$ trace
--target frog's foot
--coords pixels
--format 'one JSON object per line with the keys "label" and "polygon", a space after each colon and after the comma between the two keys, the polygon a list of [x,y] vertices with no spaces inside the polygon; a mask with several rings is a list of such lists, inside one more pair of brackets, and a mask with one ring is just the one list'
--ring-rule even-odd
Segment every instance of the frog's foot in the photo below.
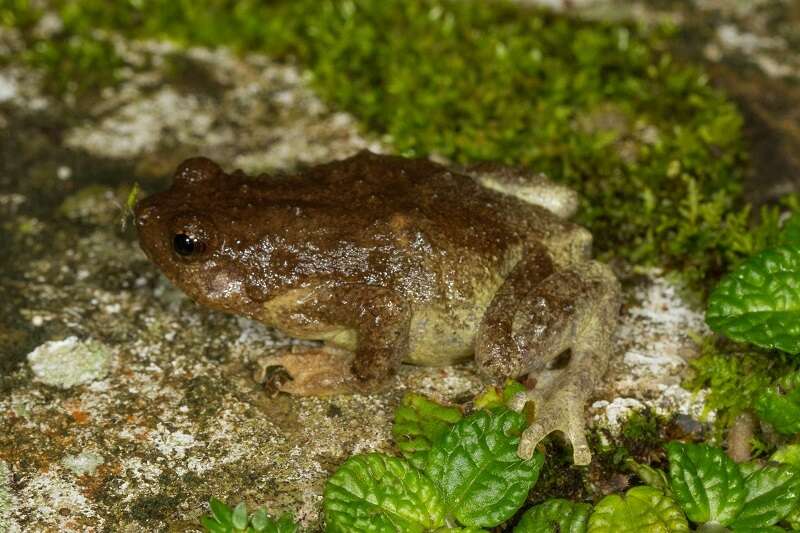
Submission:
{"label": "frog's foot", "polygon": [[254,378],[263,385],[268,394],[274,395],[280,392],[303,396],[322,396],[354,392],[358,390],[357,382],[351,371],[352,353],[323,347],[306,349],[300,352],[289,352],[260,359]]}
{"label": "frog's foot", "polygon": [[[620,286],[607,266],[590,261],[572,264],[566,269],[554,272],[531,288],[529,279],[537,280],[537,260],[529,260],[518,275],[513,273],[498,293],[487,311],[478,333],[476,359],[482,371],[497,379],[534,373],[538,383],[535,389],[517,398],[512,407],[521,411],[528,401],[533,401],[535,417],[530,427],[523,434],[518,452],[521,457],[529,458],[540,441],[554,431],[561,432],[572,444],[575,464],[584,465],[590,463],[591,455],[584,432],[584,405],[605,372],[609,357],[613,350],[612,339],[619,307]],[[562,355],[570,356],[564,367]]]}
{"label": "frog's foot", "polygon": [[514,410],[520,411],[530,402],[534,403],[534,422],[523,432],[518,449],[518,455],[524,459],[529,459],[533,454],[536,447],[545,437],[554,432],[560,432],[573,447],[573,460],[575,465],[588,465],[591,461],[591,452],[586,439],[585,430],[584,406],[588,392],[574,384],[564,386],[557,390],[551,389],[543,391],[534,390],[518,394],[512,401],[511,406]]}

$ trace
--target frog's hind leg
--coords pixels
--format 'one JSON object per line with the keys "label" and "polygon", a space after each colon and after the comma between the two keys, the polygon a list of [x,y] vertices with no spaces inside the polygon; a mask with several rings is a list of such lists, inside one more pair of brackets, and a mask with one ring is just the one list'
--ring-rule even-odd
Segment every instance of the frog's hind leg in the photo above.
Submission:
{"label": "frog's hind leg", "polygon": [[[554,431],[561,431],[572,445],[575,464],[589,464],[591,457],[584,430],[584,408],[586,401],[598,384],[607,368],[620,302],[620,290],[618,282],[608,267],[598,262],[587,261],[574,264],[551,274],[523,295],[512,289],[504,289],[521,297],[514,302],[507,301],[508,306],[492,303],[481,326],[476,343],[476,360],[484,372],[499,379],[515,377],[545,369],[569,349],[571,356],[566,367],[553,372],[552,379],[539,381],[534,389],[515,398],[512,407],[520,411],[530,400],[535,404],[535,420],[522,436],[518,452],[521,457],[529,458],[540,441]],[[497,296],[502,299],[502,290]]]}

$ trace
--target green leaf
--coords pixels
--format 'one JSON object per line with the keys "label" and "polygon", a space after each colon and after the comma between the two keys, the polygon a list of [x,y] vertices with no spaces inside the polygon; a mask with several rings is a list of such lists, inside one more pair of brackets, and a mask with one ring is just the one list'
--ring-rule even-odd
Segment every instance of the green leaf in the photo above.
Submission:
{"label": "green leaf", "polygon": [[299,525],[295,521],[293,515],[290,513],[283,513],[275,523],[274,529],[266,529],[266,533],[297,533],[299,530]]}
{"label": "green leaf", "polygon": [[433,444],[437,441],[457,422],[464,416],[457,407],[448,407],[430,400],[419,394],[411,393],[406,394],[396,411],[392,432],[395,441],[402,454],[417,468],[423,469],[429,451]]}
{"label": "green leaf", "polygon": [[663,470],[654,468],[648,465],[640,464],[631,458],[625,460],[625,465],[634,473],[647,485],[652,486],[661,490],[667,494],[671,494],[671,490],[668,477]]}
{"label": "green leaf", "polygon": [[748,476],[745,480],[745,486],[747,493],[745,505],[730,525],[733,529],[748,528],[761,528],[773,525],[788,515],[796,505],[800,496],[800,473],[794,467],[787,465],[768,465]]}
{"label": "green leaf", "polygon": [[267,527],[269,527],[272,521],[271,520],[265,509],[261,508],[255,511],[251,517],[250,522],[253,527],[257,533],[261,533],[267,531]]}
{"label": "green leaf", "polygon": [[524,503],[531,488],[537,480],[543,461],[543,456],[537,452],[530,460],[524,461],[517,455],[519,436],[526,426],[523,416],[507,409],[503,408],[494,411],[480,410],[459,422],[430,451],[425,470],[443,495],[447,513],[454,516],[464,526],[493,527],[509,519]]}
{"label": "green leaf", "polygon": [[404,460],[376,453],[352,456],[341,466],[327,482],[324,493],[324,509],[328,532],[381,532],[416,533],[444,526],[444,506],[434,484],[421,473]]}
{"label": "green leaf", "polygon": [[230,533],[232,526],[224,525],[217,521],[211,516],[203,516],[200,521],[202,526],[204,527],[207,532],[214,533]]}
{"label": "green leaf", "polygon": [[464,528],[446,528],[438,529],[433,533],[489,533],[488,531],[483,529],[470,527]]}
{"label": "green leaf", "polygon": [[744,505],[746,492],[743,479],[738,467],[722,450],[703,444],[685,444],[678,442],[671,442],[666,445],[670,466],[670,479],[673,496],[683,509],[690,520],[697,523],[715,522],[726,525],[733,521]]}
{"label": "green leaf", "polygon": [[475,407],[479,409],[489,409],[499,407],[506,406],[508,401],[519,393],[526,391],[525,387],[516,380],[508,379],[505,383],[502,389],[493,386],[489,388],[475,398],[474,403]]}
{"label": "green leaf", "polygon": [[775,386],[769,387],[760,394],[756,400],[754,407],[759,417],[773,426],[780,433],[790,435],[800,432],[800,373],[795,372],[781,378]]}
{"label": "green leaf", "polygon": [[292,515],[288,513],[283,514],[277,521],[273,519],[267,514],[266,510],[262,508],[257,510],[250,518],[250,523],[255,533],[297,533],[299,526],[294,520]]}
{"label": "green leaf", "polygon": [[240,502],[235,508],[232,515],[232,520],[233,526],[237,529],[242,530],[246,528],[248,524],[248,520],[247,507],[245,502]]}
{"label": "green leaf", "polygon": [[529,509],[524,515],[514,530],[514,533],[585,533],[587,528],[588,520],[592,509],[590,504],[578,503],[563,499],[550,499]]}
{"label": "green leaf", "polygon": [[785,517],[785,521],[789,524],[792,529],[796,531],[800,531],[800,505],[798,505]]}
{"label": "green leaf", "polygon": [[224,526],[233,527],[232,518],[232,511],[225,503],[215,498],[210,498],[209,505],[213,516],[216,521]]}
{"label": "green leaf", "polygon": [[790,444],[779,447],[770,458],[771,461],[788,464],[796,467],[800,467],[800,444]]}
{"label": "green leaf", "polygon": [[737,463],[739,471],[743,479],[747,480],[746,479],[753,474],[758,471],[763,467],[763,463],[754,460]]}
{"label": "green leaf", "polygon": [[767,527],[743,528],[734,528],[730,530],[733,533],[784,533],[786,530],[783,528],[776,526],[769,526]]}
{"label": "green leaf", "polygon": [[705,320],[712,329],[734,340],[748,342],[766,348],[776,348],[793,354],[800,353],[800,248],[792,246],[783,246],[764,251],[752,257],[723,279],[710,296]]}
{"label": "green leaf", "polygon": [[598,503],[589,519],[588,533],[677,533],[690,532],[686,519],[677,504],[672,499],[656,488],[645,486],[640,486],[628,490],[624,497],[614,494],[605,497]]}

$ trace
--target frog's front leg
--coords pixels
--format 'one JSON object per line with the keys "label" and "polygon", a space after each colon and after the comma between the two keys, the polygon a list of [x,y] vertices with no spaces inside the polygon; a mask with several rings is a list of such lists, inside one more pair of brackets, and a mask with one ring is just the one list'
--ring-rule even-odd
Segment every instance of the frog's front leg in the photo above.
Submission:
{"label": "frog's front leg", "polygon": [[[534,402],[535,420],[522,436],[518,452],[521,457],[529,458],[540,441],[553,431],[561,431],[573,447],[574,464],[584,465],[590,463],[591,455],[585,436],[584,408],[586,401],[606,371],[620,304],[620,290],[618,282],[608,267],[600,263],[589,261],[571,265],[544,278],[532,290],[525,292],[503,287],[489,308],[479,331],[476,346],[476,358],[482,370],[498,379],[516,377],[545,369],[569,349],[571,354],[568,364],[557,372],[554,378],[545,383],[540,380],[534,389],[515,398],[512,407],[520,411],[529,400]],[[522,262],[507,283],[523,283],[524,272],[530,265]],[[534,279],[542,273],[534,269],[529,278]],[[507,297],[510,292],[515,298]]]}
{"label": "frog's front leg", "polygon": [[355,392],[367,392],[377,389],[393,375],[408,351],[408,339],[410,320],[410,310],[404,301],[392,291],[378,287],[358,285],[348,285],[316,291],[314,295],[303,299],[302,303],[284,311],[285,315],[303,323],[307,335],[313,336],[313,330],[318,329],[323,339],[332,331],[355,333],[355,350],[344,349],[334,338],[319,348],[312,348],[267,358],[261,364],[273,378],[271,389],[298,395],[322,395]]}

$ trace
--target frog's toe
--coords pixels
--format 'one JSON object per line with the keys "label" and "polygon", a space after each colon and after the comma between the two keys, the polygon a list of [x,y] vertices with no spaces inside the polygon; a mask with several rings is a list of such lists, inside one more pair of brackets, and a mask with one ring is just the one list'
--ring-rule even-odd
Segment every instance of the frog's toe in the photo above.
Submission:
{"label": "frog's toe", "polygon": [[560,432],[573,447],[573,460],[575,465],[588,465],[591,461],[591,452],[586,439],[584,424],[584,403],[582,395],[578,391],[566,389],[557,392],[545,400],[535,393],[522,393],[512,402],[513,406],[520,409],[529,401],[533,401],[535,405],[535,418],[533,422],[522,434],[518,449],[518,455],[524,459],[529,459],[533,454],[536,447],[545,437],[554,432]]}
{"label": "frog's toe", "polygon": [[348,353],[322,348],[313,348],[299,352],[292,352],[263,358],[259,362],[259,366],[255,379],[264,385],[265,392],[273,396],[280,392],[302,396],[314,395],[321,396],[354,392],[354,380],[349,368],[352,357]]}
{"label": "frog's toe", "polygon": [[275,396],[282,390],[285,384],[293,380],[293,379],[288,370],[280,364],[275,364],[271,365],[265,366],[260,369],[258,381],[261,382],[266,393],[270,396]]}

